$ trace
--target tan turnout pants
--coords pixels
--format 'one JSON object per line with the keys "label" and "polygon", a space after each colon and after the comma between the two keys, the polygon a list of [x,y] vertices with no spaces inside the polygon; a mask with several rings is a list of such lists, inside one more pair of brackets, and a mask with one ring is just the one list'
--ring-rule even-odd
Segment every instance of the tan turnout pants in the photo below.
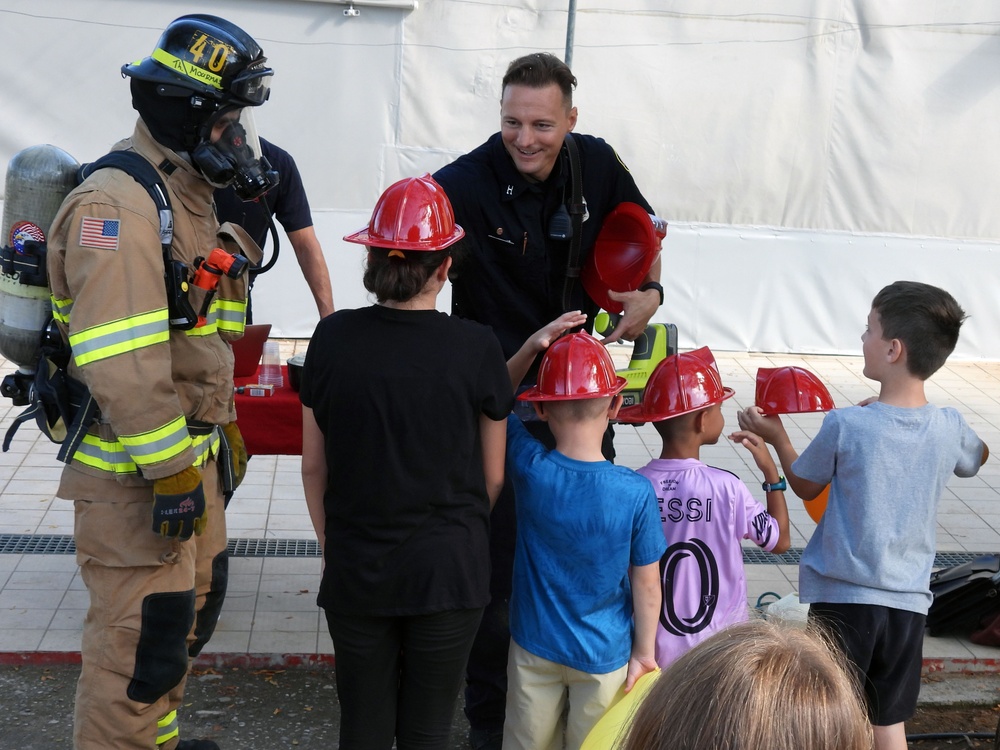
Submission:
{"label": "tan turnout pants", "polygon": [[214,630],[225,593],[227,573],[225,515],[214,459],[203,468],[203,484],[209,513],[205,533],[183,542],[165,539],[152,531],[152,489],[147,500],[124,502],[115,496],[126,496],[114,481],[108,481],[107,502],[75,500],[75,538],[81,574],[91,598],[83,629],[81,676],[77,688],[74,719],[74,750],[174,750],[179,740],[176,712],[181,703],[191,658],[197,655]]}

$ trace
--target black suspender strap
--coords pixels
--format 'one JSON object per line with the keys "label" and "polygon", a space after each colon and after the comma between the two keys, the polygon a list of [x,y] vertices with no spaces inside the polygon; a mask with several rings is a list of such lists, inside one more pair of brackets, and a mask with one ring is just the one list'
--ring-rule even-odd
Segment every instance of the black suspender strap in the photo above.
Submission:
{"label": "black suspender strap", "polygon": [[[196,326],[198,317],[188,299],[187,290],[187,270],[183,263],[174,261],[171,250],[173,238],[173,216],[169,198],[164,184],[154,166],[137,152],[120,150],[111,152],[91,163],[84,165],[80,171],[81,181],[95,171],[104,168],[115,168],[126,172],[147,191],[157,208],[160,225],[159,234],[163,256],[170,326],[175,329],[187,330]],[[159,166],[169,175],[175,168],[168,161]]]}
{"label": "black suspender strap", "polygon": [[582,224],[586,208],[582,193],[582,170],[577,146],[571,132],[565,135],[565,144],[569,158],[571,190],[571,199],[568,208],[571,217],[572,227],[567,265],[562,298],[562,310],[567,312],[573,309],[573,293],[580,275],[581,265]]}

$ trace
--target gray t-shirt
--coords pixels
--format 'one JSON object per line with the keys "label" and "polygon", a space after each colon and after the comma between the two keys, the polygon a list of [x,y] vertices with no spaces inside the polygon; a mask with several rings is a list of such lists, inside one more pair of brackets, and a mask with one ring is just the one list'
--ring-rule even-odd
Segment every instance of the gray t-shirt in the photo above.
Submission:
{"label": "gray t-shirt", "polygon": [[981,465],[983,443],[955,409],[934,407],[902,408],[876,402],[864,407],[854,406],[828,412],[816,437],[791,467],[797,476],[818,483],[831,483],[827,509],[803,554],[800,565],[800,599],[804,602],[873,604],[926,614],[931,602],[929,579],[935,554],[937,506],[949,476],[973,477]]}

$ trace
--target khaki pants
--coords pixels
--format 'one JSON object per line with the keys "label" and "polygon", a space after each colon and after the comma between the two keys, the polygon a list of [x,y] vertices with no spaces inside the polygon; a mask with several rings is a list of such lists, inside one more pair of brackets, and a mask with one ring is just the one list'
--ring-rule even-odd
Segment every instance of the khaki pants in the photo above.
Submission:
{"label": "khaki pants", "polygon": [[530,653],[511,640],[508,666],[508,686],[502,750],[578,750],[589,732],[609,707],[627,675],[627,665],[607,674],[591,674],[561,665]]}
{"label": "khaki pants", "polygon": [[81,676],[77,688],[74,721],[74,750],[174,750],[178,741],[173,713],[180,706],[191,658],[198,654],[214,630],[225,593],[227,573],[225,516],[215,460],[203,468],[203,481],[209,517],[205,533],[183,542],[165,539],[152,531],[152,490],[144,501],[122,501],[124,494],[113,480],[108,482],[107,502],[75,501],[75,538],[82,577],[90,595],[90,605],[83,627]]}

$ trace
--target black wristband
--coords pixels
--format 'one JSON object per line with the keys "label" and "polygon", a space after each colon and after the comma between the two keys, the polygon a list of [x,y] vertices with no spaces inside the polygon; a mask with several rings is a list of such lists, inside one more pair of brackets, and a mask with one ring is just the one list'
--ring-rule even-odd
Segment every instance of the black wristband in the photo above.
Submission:
{"label": "black wristband", "polygon": [[662,306],[664,302],[664,290],[661,284],[655,281],[649,281],[639,287],[638,291],[642,291],[643,292],[652,289],[658,290],[660,300],[659,304]]}

